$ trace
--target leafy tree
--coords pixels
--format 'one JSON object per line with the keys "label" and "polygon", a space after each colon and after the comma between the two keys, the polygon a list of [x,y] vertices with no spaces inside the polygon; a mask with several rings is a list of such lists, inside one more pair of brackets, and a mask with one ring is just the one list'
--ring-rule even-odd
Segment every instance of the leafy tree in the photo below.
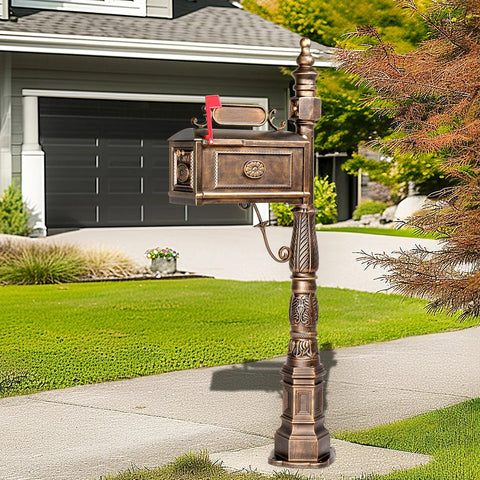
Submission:
{"label": "leafy tree", "polygon": [[[403,50],[410,50],[425,37],[426,30],[422,22],[403,16],[392,0],[338,0],[334,2],[327,0],[243,0],[242,7],[323,45],[334,46],[338,43],[345,43],[344,34],[351,31],[359,24],[374,22],[388,38],[400,45]],[[342,72],[326,69],[319,69],[318,94],[322,99],[322,117],[316,126],[316,150],[322,153],[356,151],[359,142],[365,140],[374,135],[386,135],[388,122],[378,117],[370,107],[363,102],[364,91],[355,86]]]}
{"label": "leafy tree", "polygon": [[425,38],[426,28],[422,22],[414,18],[404,16],[391,0],[358,0],[354,3],[350,0],[338,0],[334,2],[330,0],[243,0],[242,6],[246,9],[310,39],[324,45],[333,46],[343,41],[342,36],[347,32],[354,30],[357,25],[373,23],[379,26],[379,31],[390,41],[395,41],[402,51],[409,50]]}
{"label": "leafy tree", "polygon": [[357,87],[343,72],[332,70],[322,69],[317,80],[317,92],[322,100],[322,116],[315,126],[315,149],[321,153],[340,152],[346,152],[350,154],[357,149],[359,143],[375,136],[387,134],[390,123],[387,119],[380,117],[370,108],[365,103],[363,99],[365,92]]}
{"label": "leafy tree", "polygon": [[368,173],[370,180],[388,186],[391,192],[391,200],[396,203],[407,196],[409,192],[409,182],[414,181],[419,194],[430,194],[445,187],[449,183],[440,167],[441,159],[437,156],[425,153],[414,154],[410,153],[396,154],[392,157],[381,160],[370,159],[356,153],[342,165],[342,169],[348,173],[357,176],[361,168],[363,173]]}
{"label": "leafy tree", "polygon": [[441,233],[442,249],[431,251],[420,246],[408,251],[399,251],[396,255],[378,254],[364,255],[363,260],[367,265],[377,266],[387,269],[384,278],[393,290],[406,295],[417,295],[430,300],[428,309],[435,311],[460,312],[460,318],[480,316],[480,65],[480,2],[476,0],[434,0],[426,12],[421,11],[414,0],[403,0],[402,5],[424,21],[431,31],[430,38],[408,54],[400,54],[371,27],[359,27],[353,36],[370,46],[364,51],[339,50],[338,56],[342,69],[376,92],[372,100],[377,105],[382,105],[382,112],[393,119],[393,128],[401,134],[383,142],[383,149],[404,154],[435,154],[440,160],[440,169],[448,177],[456,181],[456,185],[440,191],[434,204],[419,215],[407,219],[406,226],[428,233]]}

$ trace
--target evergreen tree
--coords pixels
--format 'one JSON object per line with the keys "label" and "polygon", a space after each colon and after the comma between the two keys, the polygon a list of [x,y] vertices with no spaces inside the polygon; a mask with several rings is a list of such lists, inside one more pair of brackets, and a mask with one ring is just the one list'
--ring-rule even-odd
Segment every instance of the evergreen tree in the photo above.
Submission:
{"label": "evergreen tree", "polygon": [[429,309],[433,311],[445,310],[450,313],[460,313],[460,318],[480,316],[480,64],[480,2],[476,0],[433,0],[426,12],[421,11],[414,0],[403,0],[401,4],[423,20],[430,30],[430,38],[408,54],[397,54],[393,46],[383,41],[378,32],[370,26],[359,27],[352,37],[369,46],[363,51],[339,50],[338,55],[342,69],[376,92],[371,101],[393,120],[392,124],[398,135],[382,144],[384,150],[416,155],[434,153],[441,158],[440,167],[446,176],[455,181],[455,185],[441,191],[434,197],[435,203],[418,215],[407,219],[406,226],[422,231],[441,234],[441,249],[433,251],[420,247],[390,255],[384,254],[364,255],[363,260],[366,264],[387,269],[384,278],[392,290],[402,294],[420,296],[429,300]]}
{"label": "evergreen tree", "polygon": [[20,235],[25,236],[29,234],[31,230],[28,225],[28,216],[22,197],[21,192],[11,185],[4,192],[2,199],[0,201],[0,234]]}

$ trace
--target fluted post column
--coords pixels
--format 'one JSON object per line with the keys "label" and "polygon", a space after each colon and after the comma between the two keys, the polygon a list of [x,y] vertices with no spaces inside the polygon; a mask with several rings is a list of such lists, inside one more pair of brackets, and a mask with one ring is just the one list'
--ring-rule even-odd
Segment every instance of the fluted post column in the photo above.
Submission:
{"label": "fluted post column", "polygon": [[307,194],[302,205],[296,205],[293,211],[294,220],[291,244],[292,254],[290,261],[292,284],[292,294],[289,307],[290,339],[286,363],[282,368],[283,402],[282,424],[275,434],[275,445],[273,454],[269,461],[272,465],[299,468],[313,468],[327,466],[333,459],[330,446],[330,434],[324,426],[323,403],[324,378],[325,370],[320,360],[317,341],[318,304],[316,294],[316,272],[318,268],[318,249],[315,225],[315,210],[313,204],[313,155],[314,123],[320,118],[321,100],[315,96],[317,72],[312,68],[314,61],[310,53],[310,40],[304,38],[301,42],[302,51],[297,60],[298,67],[292,74],[295,80],[294,90],[297,94],[290,100],[290,119],[295,121],[298,133],[310,141],[304,160],[304,180]]}

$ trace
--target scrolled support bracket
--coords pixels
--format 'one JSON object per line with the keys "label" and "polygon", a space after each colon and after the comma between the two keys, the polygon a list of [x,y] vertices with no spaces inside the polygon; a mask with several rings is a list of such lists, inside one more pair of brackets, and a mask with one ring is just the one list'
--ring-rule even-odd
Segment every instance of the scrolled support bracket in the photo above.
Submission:
{"label": "scrolled support bracket", "polygon": [[256,203],[243,203],[238,205],[239,207],[246,210],[252,205],[259,220],[258,224],[253,227],[260,228],[264,241],[267,251],[273,260],[279,263],[284,263],[288,262],[291,258],[293,253],[291,248],[286,246],[281,247],[278,252],[278,258],[271,250],[267,236],[266,229],[268,225],[269,221],[263,221]]}

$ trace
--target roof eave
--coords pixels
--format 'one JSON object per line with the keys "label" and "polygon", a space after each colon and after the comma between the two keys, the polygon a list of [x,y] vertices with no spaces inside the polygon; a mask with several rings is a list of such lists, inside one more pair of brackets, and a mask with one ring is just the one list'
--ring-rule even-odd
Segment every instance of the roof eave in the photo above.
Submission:
{"label": "roof eave", "polygon": [[[271,65],[284,66],[296,66],[296,58],[299,52],[298,48],[287,48],[188,42],[177,42],[105,37],[63,35],[23,32],[0,31],[0,51],[81,55],[168,60]],[[329,52],[313,52],[316,57],[315,66],[320,67],[332,67],[332,62]]]}

